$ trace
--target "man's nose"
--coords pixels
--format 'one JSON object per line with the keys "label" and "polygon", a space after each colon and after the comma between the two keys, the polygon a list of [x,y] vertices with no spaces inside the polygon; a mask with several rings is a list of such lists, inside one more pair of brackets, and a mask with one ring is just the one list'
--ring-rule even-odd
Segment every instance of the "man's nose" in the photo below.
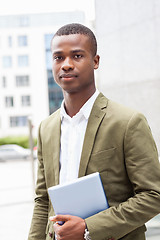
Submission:
{"label": "man's nose", "polygon": [[71,58],[67,58],[63,61],[62,68],[64,71],[73,70],[74,69],[74,65],[72,59]]}

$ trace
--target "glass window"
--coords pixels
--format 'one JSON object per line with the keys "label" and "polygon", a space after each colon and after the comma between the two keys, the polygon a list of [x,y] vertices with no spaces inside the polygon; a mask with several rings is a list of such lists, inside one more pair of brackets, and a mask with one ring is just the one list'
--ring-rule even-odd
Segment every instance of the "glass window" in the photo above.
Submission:
{"label": "glass window", "polygon": [[2,60],[3,66],[4,68],[8,68],[12,67],[12,57],[10,56],[3,56]]}
{"label": "glass window", "polygon": [[23,46],[27,46],[28,44],[28,40],[27,36],[23,35],[25,36],[18,36],[18,46],[21,46],[19,47]]}
{"label": "glass window", "polygon": [[21,102],[22,106],[30,106],[31,105],[30,96],[28,95],[26,96],[22,96],[21,98]]}
{"label": "glass window", "polygon": [[47,70],[52,69],[52,54],[50,50],[46,50],[46,64]]}
{"label": "glass window", "polygon": [[2,87],[5,88],[7,87],[7,80],[5,76],[3,76],[2,79]]}
{"label": "glass window", "polygon": [[20,26],[23,27],[29,26],[29,17],[24,15],[20,16],[19,22],[20,20]]}
{"label": "glass window", "polygon": [[8,38],[8,46],[11,47],[12,47],[12,37],[10,35]]}
{"label": "glass window", "polygon": [[12,116],[14,117],[10,117],[10,127],[23,127],[28,125],[28,123],[27,118],[28,120],[27,116]]}
{"label": "glass window", "polygon": [[45,37],[45,48],[46,50],[50,50],[51,41],[53,37],[53,34],[46,34]]}
{"label": "glass window", "polygon": [[12,96],[9,96],[5,97],[5,106],[8,107],[13,107],[14,105],[14,101]]}
{"label": "glass window", "polygon": [[28,56],[26,55],[20,55],[22,56],[18,56],[18,66],[20,67],[24,67],[28,66],[29,61],[28,60]]}
{"label": "glass window", "polygon": [[52,37],[53,39],[53,34],[46,34],[45,37],[45,43],[46,57],[46,65],[47,69],[52,69],[52,56],[50,48]]}
{"label": "glass window", "polygon": [[25,86],[29,86],[30,82],[29,77],[28,75],[22,75],[20,76],[16,76],[16,86],[18,87]]}
{"label": "glass window", "polygon": [[52,70],[47,70],[48,84],[49,89],[50,88],[55,87],[57,86],[56,82],[54,80]]}
{"label": "glass window", "polygon": [[59,88],[61,87],[56,87],[58,88],[49,89],[49,108],[50,114],[51,114],[58,109],[61,105],[63,98],[63,94],[61,89]]}
{"label": "glass window", "polygon": [[46,64],[47,72],[48,84],[48,88],[49,104],[49,108],[50,114],[57,110],[60,106],[63,99],[63,96],[61,88],[55,83],[52,72],[52,56],[50,48],[51,40],[53,38],[53,34],[46,34],[44,37],[45,42],[45,46]]}

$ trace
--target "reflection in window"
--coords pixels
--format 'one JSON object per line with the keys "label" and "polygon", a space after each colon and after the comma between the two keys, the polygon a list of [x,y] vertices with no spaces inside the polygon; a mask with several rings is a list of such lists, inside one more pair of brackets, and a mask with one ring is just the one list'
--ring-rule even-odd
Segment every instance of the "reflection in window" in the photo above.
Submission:
{"label": "reflection in window", "polygon": [[51,114],[59,108],[61,104],[63,99],[63,95],[62,90],[58,87],[54,87],[56,88],[49,89],[49,106],[50,114]]}
{"label": "reflection in window", "polygon": [[5,106],[8,107],[13,107],[14,105],[14,101],[12,96],[9,96],[5,97]]}
{"label": "reflection in window", "polygon": [[47,70],[48,84],[49,89],[50,88],[53,87],[57,87],[57,85],[55,81],[54,80],[52,70]]}
{"label": "reflection in window", "polygon": [[8,68],[12,67],[12,57],[10,56],[3,56],[2,60],[3,66],[4,68]]}
{"label": "reflection in window", "polygon": [[28,56],[26,55],[20,55],[22,56],[18,56],[18,66],[20,67],[24,67],[28,66],[29,62],[28,60]]}
{"label": "reflection in window", "polygon": [[28,95],[24,96],[21,97],[21,102],[22,106],[30,106],[31,105],[30,96]]}
{"label": "reflection in window", "polygon": [[48,82],[48,87],[49,105],[49,110],[50,114],[57,110],[60,106],[63,99],[63,96],[61,88],[58,86],[54,80],[52,72],[52,56],[50,48],[51,40],[53,36],[53,34],[46,34],[45,37],[45,44],[46,62],[46,66]]}
{"label": "reflection in window", "polygon": [[23,127],[28,125],[28,123],[27,118],[28,120],[27,116],[12,116],[14,117],[10,117],[10,127]]}
{"label": "reflection in window", "polygon": [[27,36],[23,35],[25,36],[18,36],[18,46],[21,46],[19,47],[23,46],[27,46],[28,45],[28,41]]}
{"label": "reflection in window", "polygon": [[28,75],[22,75],[20,76],[16,76],[16,86],[18,87],[25,86],[29,86],[30,82],[29,77]]}

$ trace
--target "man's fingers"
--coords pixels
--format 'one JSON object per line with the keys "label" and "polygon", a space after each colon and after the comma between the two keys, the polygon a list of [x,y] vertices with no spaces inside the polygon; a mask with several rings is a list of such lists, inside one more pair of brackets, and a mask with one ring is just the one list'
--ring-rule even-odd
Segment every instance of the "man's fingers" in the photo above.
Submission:
{"label": "man's fingers", "polygon": [[70,216],[68,215],[55,215],[57,216],[53,216],[49,217],[49,220],[55,222],[60,221],[61,222],[65,222],[69,220],[70,218]]}

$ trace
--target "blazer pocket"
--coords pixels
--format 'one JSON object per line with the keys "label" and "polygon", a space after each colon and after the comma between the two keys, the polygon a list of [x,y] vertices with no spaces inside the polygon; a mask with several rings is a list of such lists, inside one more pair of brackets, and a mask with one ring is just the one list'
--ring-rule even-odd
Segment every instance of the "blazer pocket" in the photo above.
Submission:
{"label": "blazer pocket", "polygon": [[112,149],[108,149],[106,150],[100,151],[96,153],[91,154],[91,156],[88,167],[90,169],[91,167],[91,171],[96,171],[100,172],[100,173],[109,169],[110,162],[113,157],[114,159],[114,157],[116,153],[116,148],[110,148]]}

